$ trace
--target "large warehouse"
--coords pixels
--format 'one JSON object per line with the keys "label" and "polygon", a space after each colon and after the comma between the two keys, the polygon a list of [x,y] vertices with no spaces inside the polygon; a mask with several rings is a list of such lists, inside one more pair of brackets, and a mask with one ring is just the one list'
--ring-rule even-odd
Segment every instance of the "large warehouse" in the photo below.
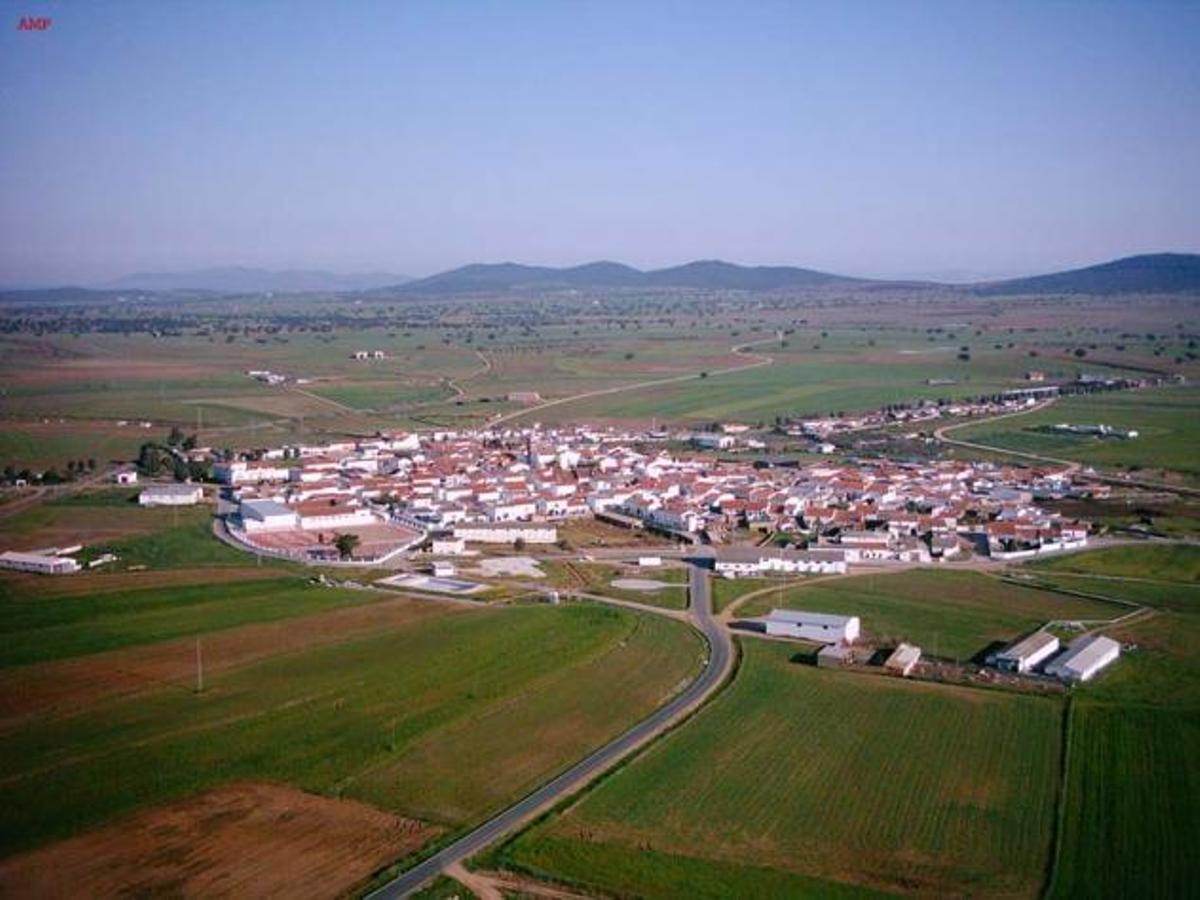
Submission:
{"label": "large warehouse", "polygon": [[775,609],[770,613],[765,622],[767,635],[791,637],[827,644],[842,643],[852,643],[860,634],[860,619],[856,616],[842,616],[798,610]]}
{"label": "large warehouse", "polygon": [[1102,635],[1096,634],[1080,637],[1071,642],[1066,651],[1047,665],[1046,672],[1065,681],[1076,682],[1086,682],[1116,660],[1120,654],[1120,643]]}

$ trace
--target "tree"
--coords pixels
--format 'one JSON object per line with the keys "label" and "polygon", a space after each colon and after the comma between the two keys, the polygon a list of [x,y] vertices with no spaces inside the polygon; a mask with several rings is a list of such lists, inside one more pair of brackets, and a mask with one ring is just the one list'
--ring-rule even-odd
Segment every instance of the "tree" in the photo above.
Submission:
{"label": "tree", "polygon": [[360,542],[359,536],[351,533],[337,535],[334,541],[334,545],[342,559],[350,559]]}
{"label": "tree", "polygon": [[513,542],[513,548],[515,551],[520,552],[524,550],[526,545],[525,539],[522,537],[517,537]]}
{"label": "tree", "polygon": [[185,436],[182,430],[177,426],[173,426],[167,438],[167,445],[173,447],[180,445],[183,441]]}

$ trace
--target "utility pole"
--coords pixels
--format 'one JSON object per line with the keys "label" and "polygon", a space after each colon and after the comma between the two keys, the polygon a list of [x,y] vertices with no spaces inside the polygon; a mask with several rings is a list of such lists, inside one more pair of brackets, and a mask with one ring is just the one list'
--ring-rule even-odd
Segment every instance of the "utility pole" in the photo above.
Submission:
{"label": "utility pole", "polygon": [[196,693],[202,693],[204,689],[203,670],[203,661],[200,637],[197,637],[195,646],[196,650]]}

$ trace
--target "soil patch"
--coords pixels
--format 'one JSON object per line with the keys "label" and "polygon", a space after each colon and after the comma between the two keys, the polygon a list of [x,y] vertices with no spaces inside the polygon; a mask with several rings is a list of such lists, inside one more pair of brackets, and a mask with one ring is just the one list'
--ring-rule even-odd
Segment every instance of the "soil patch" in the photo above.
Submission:
{"label": "soil patch", "polygon": [[346,894],[379,869],[419,848],[440,830],[417,820],[401,818],[356,802],[318,797],[287,787],[246,782],[225,786],[177,803],[147,811],[67,840],[0,862],[0,895],[13,897],[148,896],[215,897],[332,897]]}

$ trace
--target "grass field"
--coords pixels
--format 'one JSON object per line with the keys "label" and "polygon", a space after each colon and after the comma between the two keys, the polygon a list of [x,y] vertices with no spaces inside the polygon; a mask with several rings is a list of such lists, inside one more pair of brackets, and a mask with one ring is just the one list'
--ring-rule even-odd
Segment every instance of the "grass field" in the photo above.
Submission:
{"label": "grass field", "polygon": [[446,614],[341,643],[283,655],[214,676],[202,694],[164,690],[98,704],[76,715],[31,721],[0,736],[0,852],[6,854],[82,831],[138,809],[167,802],[234,780],[272,780],[320,794],[358,799],[388,811],[425,816],[452,828],[462,827],[512,799],[643,716],[699,668],[700,642],[683,625],[592,606],[527,607]]}
{"label": "grass field", "polygon": [[864,631],[885,645],[906,641],[917,643],[929,655],[969,660],[996,642],[1006,642],[1053,619],[1110,619],[1128,610],[1109,604],[1070,597],[1009,584],[974,572],[933,569],[917,569],[895,573],[822,580],[810,585],[799,584],[749,601],[738,610],[739,617],[759,616],[778,606],[861,617]]}
{"label": "grass field", "polygon": [[1200,740],[1200,589],[1197,585],[1197,547],[1186,545],[1144,545],[1108,548],[1044,561],[1030,567],[1038,576],[1070,588],[1100,592],[1154,607],[1156,611],[1104,632],[1124,643],[1126,651],[1109,672],[1075,692],[1070,713],[1070,736],[1059,855],[1051,896],[1171,896],[1200,879],[1200,865],[1194,850],[1200,842],[1200,766],[1194,752]]}
{"label": "grass field", "polygon": [[713,578],[711,582],[713,606],[716,612],[722,612],[739,599],[753,592],[765,591],[763,602],[767,602],[778,593],[771,593],[786,585],[796,586],[796,581],[775,581],[763,578],[743,578],[737,579]]}
{"label": "grass field", "polygon": [[1028,568],[1041,573],[1068,573],[1141,579],[1188,584],[1200,583],[1200,545],[1178,544],[1145,544],[1119,546],[1039,560],[1029,564]]}
{"label": "grass field", "polygon": [[[1150,469],[1179,473],[1190,483],[1200,482],[1200,461],[1194,449],[1200,444],[1200,388],[1175,386],[1140,391],[1091,395],[1066,398],[1041,411],[994,422],[984,422],[954,431],[953,438],[1002,448],[1079,461],[1098,466],[1129,470]],[[1123,429],[1136,429],[1140,435],[1128,440],[1042,432],[1035,429],[1059,423],[1082,424],[1106,424]]]}
{"label": "grass field", "polygon": [[1051,842],[1062,709],[1056,700],[829,672],[793,662],[794,646],[745,640],[743,664],[733,685],[690,723],[604,782],[577,804],[526,833],[499,853],[499,861],[620,895],[721,897],[744,892],[730,887],[742,883],[767,895],[824,894],[841,885],[930,894],[979,893],[1030,896],[1038,892]]}
{"label": "grass field", "polygon": [[0,668],[102,652],[113,649],[327,610],[378,599],[377,593],[331,589],[308,584],[304,578],[287,577],[218,584],[204,582],[137,589],[108,587],[114,579],[107,577],[89,579],[90,591],[74,596],[47,598],[38,583],[25,579],[17,581],[0,580],[0,632],[4,639],[0,649]]}
{"label": "grass field", "polygon": [[1171,897],[1188,893],[1200,878],[1200,832],[1196,812],[1200,796],[1200,773],[1194,752],[1200,744],[1200,709],[1172,710],[1079,702],[1072,708],[1069,764],[1065,790],[1064,837],[1051,897]]}
{"label": "grass field", "polygon": [[[567,590],[573,590],[670,609],[684,610],[688,603],[686,570],[679,567],[668,567],[643,569],[604,563],[544,561],[541,565],[551,583]],[[667,586],[654,591],[643,591],[612,586],[612,582],[623,578],[634,578],[664,582]]]}

